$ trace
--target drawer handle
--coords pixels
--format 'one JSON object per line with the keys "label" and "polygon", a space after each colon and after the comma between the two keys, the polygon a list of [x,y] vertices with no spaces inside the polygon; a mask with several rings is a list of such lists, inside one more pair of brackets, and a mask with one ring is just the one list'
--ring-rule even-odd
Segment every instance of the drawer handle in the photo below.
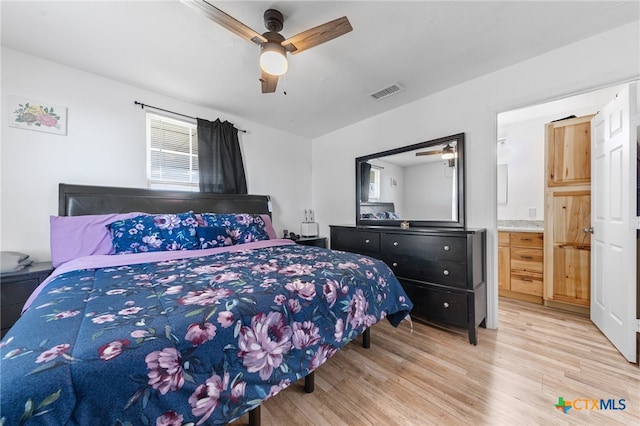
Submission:
{"label": "drawer handle", "polygon": [[446,245],[442,248],[444,248],[444,251],[449,251],[450,249],[451,248],[447,245]]}
{"label": "drawer handle", "polygon": [[396,246],[398,246],[400,244],[396,241],[394,241],[393,245]]}
{"label": "drawer handle", "polygon": [[444,308],[448,308],[449,307],[449,303],[448,302],[444,302],[443,304]]}
{"label": "drawer handle", "polygon": [[397,267],[398,265],[398,263],[397,262],[393,262],[392,265],[393,267]]}
{"label": "drawer handle", "polygon": [[445,269],[443,272],[444,275],[447,276],[449,275],[449,271]]}
{"label": "drawer handle", "polygon": [[522,277],[521,280],[527,282],[533,282],[533,280],[529,278]]}
{"label": "drawer handle", "polygon": [[527,260],[533,259],[532,256],[526,256],[524,255],[520,257],[523,259],[529,259]]}
{"label": "drawer handle", "polygon": [[370,241],[371,240],[367,239],[365,241],[366,244],[370,243]]}
{"label": "drawer handle", "polygon": [[533,239],[529,238],[522,238],[519,240],[524,241],[530,241]]}

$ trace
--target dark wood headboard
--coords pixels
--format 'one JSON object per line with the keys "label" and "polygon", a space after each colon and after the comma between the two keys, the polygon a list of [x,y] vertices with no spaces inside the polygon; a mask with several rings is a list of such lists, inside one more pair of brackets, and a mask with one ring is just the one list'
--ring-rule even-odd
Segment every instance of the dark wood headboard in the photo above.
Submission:
{"label": "dark wood headboard", "polygon": [[115,187],[73,185],[61,183],[59,187],[59,216],[71,216],[116,213],[141,212],[156,214],[161,213],[177,213],[192,211],[198,213],[210,212],[217,213],[234,213],[271,214],[271,205],[269,196],[263,195],[217,194],[196,192],[159,190]]}

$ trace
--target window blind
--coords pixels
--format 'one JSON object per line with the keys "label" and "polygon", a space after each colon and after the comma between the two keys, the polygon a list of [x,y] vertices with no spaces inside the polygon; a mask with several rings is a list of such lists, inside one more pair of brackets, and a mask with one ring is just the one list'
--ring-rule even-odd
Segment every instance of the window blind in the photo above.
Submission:
{"label": "window blind", "polygon": [[151,113],[147,113],[147,176],[150,186],[158,188],[186,187],[198,189],[198,168],[197,129],[196,124],[174,119]]}

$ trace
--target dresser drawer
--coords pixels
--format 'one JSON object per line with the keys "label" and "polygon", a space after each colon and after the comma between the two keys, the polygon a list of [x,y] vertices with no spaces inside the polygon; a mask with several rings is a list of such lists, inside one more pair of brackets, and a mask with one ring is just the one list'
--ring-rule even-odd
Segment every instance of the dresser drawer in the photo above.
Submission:
{"label": "dresser drawer", "polygon": [[456,326],[465,327],[469,325],[469,315],[468,298],[466,292],[455,292],[428,287],[423,287],[407,281],[401,280],[404,289],[410,299],[415,304],[411,314],[419,318],[437,322],[441,322]]}
{"label": "dresser drawer", "polygon": [[543,273],[543,250],[531,248],[532,249],[524,248],[511,248],[510,253],[510,266],[512,270],[521,270],[538,272]]}
{"label": "dresser drawer", "polygon": [[441,284],[463,289],[467,289],[466,270],[465,264],[460,262],[424,260],[406,256],[390,256],[386,255],[382,258],[390,267],[396,276],[404,278],[432,283]]}
{"label": "dresser drawer", "polygon": [[542,296],[543,292],[543,280],[542,275],[531,274],[515,273],[512,272],[511,277],[511,290],[522,293],[538,296]]}
{"label": "dresser drawer", "polygon": [[380,233],[374,232],[331,228],[331,248],[333,249],[366,254],[373,253],[379,253],[380,249]]}
{"label": "dresser drawer", "polygon": [[543,234],[535,232],[510,232],[510,243],[511,247],[522,247],[543,248]]}
{"label": "dresser drawer", "polygon": [[383,255],[404,255],[424,259],[441,260],[466,261],[466,238],[458,237],[406,234],[384,233],[382,236],[382,251]]}

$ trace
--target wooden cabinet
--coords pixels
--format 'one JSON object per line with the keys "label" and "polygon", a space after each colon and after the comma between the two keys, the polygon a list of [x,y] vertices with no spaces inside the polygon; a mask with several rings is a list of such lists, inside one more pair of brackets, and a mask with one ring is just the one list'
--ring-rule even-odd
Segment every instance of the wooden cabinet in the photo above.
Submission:
{"label": "wooden cabinet", "polygon": [[394,271],[414,306],[411,315],[416,319],[443,323],[468,329],[469,339],[472,344],[477,344],[477,327],[485,324],[487,307],[485,256],[486,230],[440,230],[425,228],[405,230],[388,227],[367,227],[331,226],[330,242],[331,248],[363,254],[383,260]]}
{"label": "wooden cabinet", "polygon": [[544,279],[545,285],[543,294],[546,304],[562,307],[567,304],[574,307],[580,307],[587,311],[590,304],[590,268],[591,234],[585,231],[591,227],[591,145],[590,122],[593,115],[581,117],[546,124],[545,159],[546,184],[545,189],[545,233],[544,254],[545,262]]}
{"label": "wooden cabinet", "polygon": [[498,232],[498,285],[499,291],[502,290],[508,291],[511,289],[510,278],[510,251],[509,232]]}
{"label": "wooden cabinet", "polygon": [[535,296],[541,298],[543,294],[543,233],[519,232],[510,232],[510,238],[511,260],[511,290],[515,292]]}
{"label": "wooden cabinet", "polygon": [[543,288],[543,233],[531,232],[499,232],[499,295],[542,304]]}
{"label": "wooden cabinet", "polygon": [[43,262],[39,263],[35,263],[18,272],[0,274],[0,318],[1,332],[0,337],[3,337],[20,316],[24,304],[28,298],[35,289],[53,270],[51,262]]}

